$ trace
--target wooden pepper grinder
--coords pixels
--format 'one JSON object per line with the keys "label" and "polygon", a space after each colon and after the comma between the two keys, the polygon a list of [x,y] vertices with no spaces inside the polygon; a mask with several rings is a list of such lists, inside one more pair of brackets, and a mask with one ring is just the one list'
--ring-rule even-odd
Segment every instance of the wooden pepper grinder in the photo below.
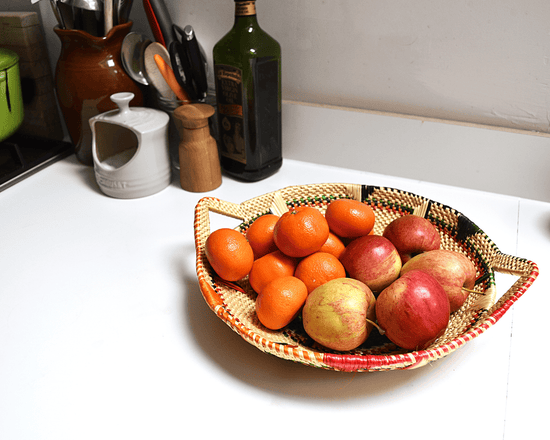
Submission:
{"label": "wooden pepper grinder", "polygon": [[215,112],[214,107],[207,104],[198,103],[194,104],[185,104],[177,108],[174,113],[177,128],[181,139],[179,146],[180,180],[181,186],[184,190],[194,192],[205,192],[210,191],[220,186],[222,181],[220,164],[216,140],[211,135],[208,120]]}

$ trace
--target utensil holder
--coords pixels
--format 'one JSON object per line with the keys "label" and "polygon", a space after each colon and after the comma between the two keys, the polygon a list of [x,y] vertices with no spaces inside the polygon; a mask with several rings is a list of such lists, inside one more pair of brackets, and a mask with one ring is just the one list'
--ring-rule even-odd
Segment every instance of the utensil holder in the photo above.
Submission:
{"label": "utensil holder", "polygon": [[61,110],[72,142],[75,146],[75,154],[79,161],[86,165],[93,165],[91,150],[91,133],[88,121],[94,116],[116,108],[115,104],[109,99],[111,95],[118,92],[129,92],[134,94],[132,105],[140,106],[143,102],[142,91],[134,81],[126,74],[121,61],[121,48],[123,39],[130,32],[133,22],[123,24],[113,27],[105,37],[95,37],[81,30],[54,29],[62,43],[61,52],[56,66],[55,77],[56,92]]}

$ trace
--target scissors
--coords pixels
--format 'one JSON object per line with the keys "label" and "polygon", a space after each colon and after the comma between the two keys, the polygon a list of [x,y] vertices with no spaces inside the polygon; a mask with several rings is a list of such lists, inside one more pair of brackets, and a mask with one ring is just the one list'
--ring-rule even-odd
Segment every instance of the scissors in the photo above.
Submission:
{"label": "scissors", "polygon": [[174,39],[169,48],[172,66],[177,79],[180,84],[187,92],[192,100],[197,100],[205,98],[207,93],[206,63],[197,40],[195,36],[195,32],[191,26],[187,26],[183,29],[177,25],[173,24],[172,27]]}

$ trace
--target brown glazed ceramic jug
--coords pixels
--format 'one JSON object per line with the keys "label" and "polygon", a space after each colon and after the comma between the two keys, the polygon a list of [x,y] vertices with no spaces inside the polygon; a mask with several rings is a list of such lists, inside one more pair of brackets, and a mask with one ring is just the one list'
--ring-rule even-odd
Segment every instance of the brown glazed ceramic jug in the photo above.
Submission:
{"label": "brown glazed ceramic jug", "polygon": [[130,32],[133,22],[114,26],[105,37],[96,37],[79,30],[67,30],[56,27],[54,31],[62,42],[61,52],[56,66],[55,79],[56,91],[61,110],[71,139],[75,147],[75,154],[79,161],[86,165],[93,165],[92,152],[92,135],[89,123],[90,118],[116,108],[115,104],[110,98],[114,93],[123,92],[131,92],[135,96],[131,103],[132,107],[142,105],[143,99],[142,92],[138,85],[128,76],[123,67],[121,59],[121,48],[123,39]]}

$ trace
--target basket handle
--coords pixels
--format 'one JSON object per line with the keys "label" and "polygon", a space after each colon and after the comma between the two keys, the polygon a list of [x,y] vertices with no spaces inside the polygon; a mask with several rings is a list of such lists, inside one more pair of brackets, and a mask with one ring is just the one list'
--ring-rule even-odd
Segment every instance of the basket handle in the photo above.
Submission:
{"label": "basket handle", "polygon": [[[492,269],[496,272],[513,275],[519,277],[502,298],[508,297],[493,314],[499,311],[501,317],[527,290],[533,283],[539,275],[539,270],[537,264],[529,260],[501,253],[497,253],[491,263]],[[497,303],[497,294],[495,286],[491,286],[485,293],[485,295],[481,296],[476,303],[476,307],[488,310]]]}
{"label": "basket handle", "polygon": [[197,208],[199,206],[207,212],[211,211],[220,214],[241,220],[247,219],[243,210],[241,205],[230,202],[219,200],[221,199],[210,197],[205,197],[198,201]]}
{"label": "basket handle", "polygon": [[[537,266],[534,262],[521,258],[501,253],[498,253],[493,260],[491,265],[495,271],[508,274],[519,276],[525,276],[530,275]],[[538,276],[538,269],[537,271],[536,270]]]}
{"label": "basket handle", "polygon": [[222,309],[222,300],[212,287],[210,276],[204,267],[203,262],[206,258],[203,250],[206,240],[210,234],[210,211],[242,220],[246,217],[241,205],[225,201],[212,197],[203,197],[197,202],[194,212],[194,236],[197,265],[197,272],[200,289],[207,303],[212,310],[217,311]]}

